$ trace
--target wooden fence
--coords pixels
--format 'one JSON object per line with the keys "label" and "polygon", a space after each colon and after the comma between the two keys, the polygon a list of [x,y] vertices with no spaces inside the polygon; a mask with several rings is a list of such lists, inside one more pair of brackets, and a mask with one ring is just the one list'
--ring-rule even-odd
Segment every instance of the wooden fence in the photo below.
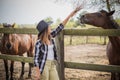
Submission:
{"label": "wooden fence", "polygon": [[[86,30],[76,29],[66,29],[64,30],[59,34],[58,35],[56,38],[57,47],[59,60],[60,62],[59,68],[59,72],[60,80],[65,80],[64,71],[65,68],[79,69],[88,70],[98,71],[109,72],[120,72],[120,66],[108,65],[102,65],[94,64],[78,63],[68,62],[64,62],[64,35],[72,35],[87,36],[120,36],[120,30],[110,29],[111,30],[107,29],[108,30],[100,29],[90,29]],[[38,33],[36,29],[19,29],[15,28],[17,29],[0,28],[0,33],[10,33],[25,34],[36,34]],[[0,54],[0,59],[4,59],[23,62],[29,63],[33,63],[33,58],[31,57],[26,57],[16,56],[6,55]]]}

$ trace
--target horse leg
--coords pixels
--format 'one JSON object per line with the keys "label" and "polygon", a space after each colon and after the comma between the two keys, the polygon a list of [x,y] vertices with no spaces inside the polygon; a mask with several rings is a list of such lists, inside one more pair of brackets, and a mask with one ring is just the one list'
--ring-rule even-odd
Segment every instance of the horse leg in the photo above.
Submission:
{"label": "horse leg", "polygon": [[24,67],[25,63],[23,62],[21,62],[22,66],[22,71],[21,72],[20,79],[23,79],[24,71]]}
{"label": "horse leg", "polygon": [[31,78],[31,69],[33,64],[31,63],[29,63],[29,69],[28,78]]}
{"label": "horse leg", "polygon": [[118,80],[120,80],[120,73],[118,73],[117,76]]}
{"label": "horse leg", "polygon": [[120,80],[120,73],[118,73],[119,80]]}
{"label": "horse leg", "polygon": [[13,80],[13,76],[14,66],[14,61],[11,61],[10,72],[11,72],[11,76],[10,80]]}
{"label": "horse leg", "polygon": [[116,73],[111,73],[111,80],[116,80]]}
{"label": "horse leg", "polygon": [[[29,69],[28,78],[31,78],[32,69],[33,65],[32,63],[29,63]],[[27,54],[28,57],[32,57],[33,56],[31,52],[33,51],[28,51]]]}
{"label": "horse leg", "polygon": [[9,80],[9,76],[8,65],[8,60],[4,60],[4,64],[6,73],[6,80]]}

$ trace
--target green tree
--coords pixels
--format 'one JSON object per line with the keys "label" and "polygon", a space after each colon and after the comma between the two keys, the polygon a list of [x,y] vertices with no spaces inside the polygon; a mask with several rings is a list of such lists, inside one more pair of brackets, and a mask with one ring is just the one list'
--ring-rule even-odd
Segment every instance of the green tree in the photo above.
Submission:
{"label": "green tree", "polygon": [[53,18],[52,17],[48,17],[44,19],[46,22],[53,22]]}
{"label": "green tree", "polygon": [[56,23],[52,24],[52,28],[55,28],[61,23],[61,19],[59,18],[54,22]]}
{"label": "green tree", "polygon": [[76,19],[75,21],[74,18],[73,18],[70,20],[69,21],[66,25],[66,28],[74,28],[78,26]]}
{"label": "green tree", "polygon": [[116,19],[116,21],[120,26],[120,19]]}
{"label": "green tree", "polygon": [[56,21],[56,25],[60,24],[61,23],[61,19],[59,17]]}
{"label": "green tree", "polygon": [[0,22],[0,28],[4,27],[3,26]]}

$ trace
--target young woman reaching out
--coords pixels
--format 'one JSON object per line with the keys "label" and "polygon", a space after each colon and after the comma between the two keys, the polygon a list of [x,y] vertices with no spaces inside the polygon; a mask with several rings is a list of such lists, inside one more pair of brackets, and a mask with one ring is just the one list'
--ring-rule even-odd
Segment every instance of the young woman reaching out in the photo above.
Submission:
{"label": "young woman reaching out", "polygon": [[49,24],[50,23],[48,23],[43,20],[40,21],[37,26],[37,30],[39,31],[38,38],[38,39],[35,46],[35,51],[34,62],[34,66],[35,64],[37,74],[36,75],[36,80],[59,80],[58,73],[56,69],[55,60],[57,60],[56,49],[55,44],[52,38],[56,37],[57,34],[62,31],[64,27],[70,18],[74,16],[81,8],[82,10],[81,6],[79,7],[78,7],[69,14],[62,23],[60,23],[58,27],[53,31],[52,32]]}

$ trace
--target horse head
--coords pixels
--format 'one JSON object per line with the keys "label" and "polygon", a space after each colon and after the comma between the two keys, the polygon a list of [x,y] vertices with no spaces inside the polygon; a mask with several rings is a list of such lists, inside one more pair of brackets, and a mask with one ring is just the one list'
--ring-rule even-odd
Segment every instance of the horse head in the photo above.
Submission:
{"label": "horse head", "polygon": [[[12,48],[12,44],[13,46],[14,39],[13,35],[8,33],[4,33],[2,39],[2,43],[6,50],[11,50]],[[3,27],[6,28],[14,28],[14,26],[15,24],[12,25],[8,24],[3,24]]]}
{"label": "horse head", "polygon": [[[103,10],[102,10],[99,12],[91,13],[83,15],[80,19],[82,24],[83,23],[93,25],[97,27],[101,27],[105,29],[119,29],[119,25],[113,20],[113,17],[111,17],[115,11],[108,12]],[[109,62],[109,64],[114,65],[119,65],[120,67],[120,48],[119,50],[120,44],[120,37],[112,36],[108,36],[109,40],[109,42],[107,46],[107,50],[106,51]],[[120,74],[118,73],[113,73],[112,71],[111,76],[111,80],[116,80],[120,79]]]}
{"label": "horse head", "polygon": [[80,19],[81,23],[89,24],[97,27],[101,27],[105,29],[111,28],[107,26],[110,25],[112,21],[113,20],[111,16],[112,16],[115,11],[108,12],[104,10],[101,10],[101,11],[93,13],[89,13],[84,15],[82,15]]}

